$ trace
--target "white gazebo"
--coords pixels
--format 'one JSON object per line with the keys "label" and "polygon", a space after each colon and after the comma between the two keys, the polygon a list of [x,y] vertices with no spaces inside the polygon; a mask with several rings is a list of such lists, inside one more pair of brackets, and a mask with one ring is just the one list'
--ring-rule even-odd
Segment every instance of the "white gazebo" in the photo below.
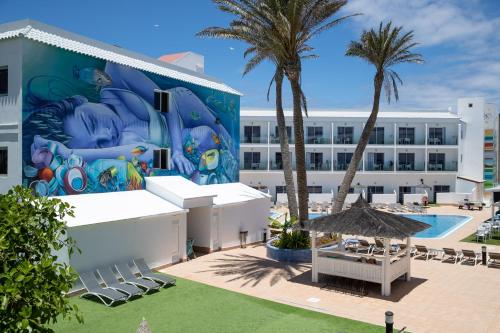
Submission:
{"label": "white gazebo", "polygon": [[[323,216],[304,222],[300,229],[310,231],[312,235],[312,282],[318,282],[318,274],[333,275],[381,284],[381,291],[383,296],[389,296],[391,292],[391,282],[404,275],[408,282],[411,278],[411,268],[410,253],[411,246],[410,237],[416,233],[430,227],[429,225],[409,218],[373,209],[369,205],[361,196],[349,209],[335,214]],[[340,246],[334,249],[318,249],[315,244],[318,232],[327,233],[334,233],[379,238],[383,244],[383,248],[378,248],[377,255],[370,252],[362,253],[354,248],[353,251],[346,249],[343,242],[339,242]],[[395,250],[391,245],[391,239],[406,239],[406,244]]]}

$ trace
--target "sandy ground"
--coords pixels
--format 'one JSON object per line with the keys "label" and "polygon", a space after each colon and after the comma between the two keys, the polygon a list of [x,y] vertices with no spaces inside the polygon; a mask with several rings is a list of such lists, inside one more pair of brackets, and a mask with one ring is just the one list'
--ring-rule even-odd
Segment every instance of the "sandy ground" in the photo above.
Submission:
{"label": "sandy ground", "polygon": [[[406,326],[410,332],[500,332],[500,269],[479,265],[475,266],[442,262],[438,259],[426,261],[412,258],[412,271],[413,277],[411,282],[395,281],[392,285],[392,294],[389,298],[380,296],[380,288],[374,286],[365,297],[329,289],[324,276],[317,284],[311,283],[310,265],[299,264],[293,265],[280,263],[266,258],[265,246],[259,245],[245,248],[213,253],[164,269],[166,273],[253,296],[366,322],[383,325],[385,311],[390,310],[395,313],[395,326],[400,328]],[[465,237],[475,231],[477,225],[489,217],[490,211],[467,211],[459,210],[455,207],[437,207],[428,209],[428,214],[456,214],[473,216],[472,220],[458,230],[443,239],[413,239],[411,244],[422,244],[433,248],[452,247],[456,249],[471,249],[480,252],[481,245],[459,242]],[[489,246],[489,251],[500,251],[500,247]]]}

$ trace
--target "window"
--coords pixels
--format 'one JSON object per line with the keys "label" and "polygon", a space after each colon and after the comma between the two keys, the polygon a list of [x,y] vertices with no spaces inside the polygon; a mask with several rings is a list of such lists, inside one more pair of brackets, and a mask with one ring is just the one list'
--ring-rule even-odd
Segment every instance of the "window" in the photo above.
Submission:
{"label": "window", "polygon": [[375,194],[383,194],[384,192],[384,187],[382,186],[368,186],[367,188],[368,198],[368,202],[372,202],[372,195]]}
{"label": "window", "polygon": [[155,90],[154,93],[154,109],[161,112],[169,112],[169,103],[170,93],[166,91]]}
{"label": "window", "polygon": [[384,144],[384,127],[374,127],[370,135],[369,142],[369,144]]}
{"label": "window", "polygon": [[[283,168],[282,152],[276,152],[275,155],[275,164],[273,167],[273,169],[280,170],[284,169]],[[289,151],[290,162],[292,162],[292,153],[293,152]]]}
{"label": "window", "polygon": [[312,153],[308,153],[309,164],[307,169],[312,170],[321,170],[323,165],[323,153],[317,152],[310,152]]}
{"label": "window", "polygon": [[371,171],[380,171],[384,170],[384,153],[380,153],[368,152],[367,155],[367,161],[366,170]]}
{"label": "window", "polygon": [[413,153],[399,153],[398,156],[398,170],[402,171],[407,170],[411,171],[416,169],[414,167],[415,158],[415,154]]}
{"label": "window", "polygon": [[261,135],[260,126],[244,126],[244,142],[247,143],[260,143],[260,139]]}
{"label": "window", "polygon": [[0,147],[0,175],[7,175],[8,171],[8,151],[7,147]]}
{"label": "window", "polygon": [[321,141],[323,137],[323,127],[319,126],[308,126],[307,129],[307,143],[313,144],[316,143],[321,143]]}
{"label": "window", "polygon": [[8,95],[8,68],[6,67],[0,67],[0,95]]}
{"label": "window", "polygon": [[[275,143],[279,143],[279,135],[278,126],[275,126],[275,134],[273,138],[272,137],[272,142]],[[291,143],[292,141],[292,130],[291,126],[286,126],[286,131],[288,139],[288,142]]]}
{"label": "window", "polygon": [[347,170],[347,168],[352,159],[353,153],[337,153],[337,166],[336,170]]}
{"label": "window", "polygon": [[249,170],[256,170],[260,169],[260,160],[261,162],[260,156],[260,152],[244,152],[244,169]]}
{"label": "window", "polygon": [[400,127],[398,130],[399,138],[398,142],[400,143],[398,144],[414,144],[415,142],[415,128],[405,127]]}
{"label": "window", "polygon": [[168,150],[166,149],[157,149],[153,151],[153,168],[160,169],[168,169]]}
{"label": "window", "polygon": [[336,143],[341,144],[350,144],[354,143],[353,137],[354,127],[338,127],[337,130],[337,138]]}
{"label": "window", "polygon": [[473,106],[473,103],[469,103],[468,106],[470,108],[474,107]]}
{"label": "window", "polygon": [[[348,191],[348,193],[354,193],[354,188],[352,187],[350,187]],[[337,189],[337,194],[340,190],[340,186],[338,186]]]}
{"label": "window", "polygon": [[445,128],[443,127],[438,128],[436,127],[431,127],[430,129],[429,127],[428,140],[428,144],[431,145],[440,145],[445,144]]}
{"label": "window", "polygon": [[445,168],[445,154],[443,153],[429,153],[428,168],[428,170],[437,171],[443,171]]}
{"label": "window", "polygon": [[308,192],[309,194],[314,193],[322,193],[322,186],[308,186]]}
{"label": "window", "polygon": [[280,185],[282,186],[277,186],[275,187],[276,193],[277,194],[282,193],[286,193],[286,186],[284,185]]}

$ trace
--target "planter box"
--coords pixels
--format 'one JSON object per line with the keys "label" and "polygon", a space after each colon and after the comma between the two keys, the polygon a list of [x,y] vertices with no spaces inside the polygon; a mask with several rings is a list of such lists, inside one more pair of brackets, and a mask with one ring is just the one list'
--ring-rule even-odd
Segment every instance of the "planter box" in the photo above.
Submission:
{"label": "planter box", "polygon": [[311,263],[312,259],[312,253],[311,249],[280,249],[271,244],[277,239],[275,237],[267,242],[266,246],[267,250],[267,257],[281,262],[307,263]]}

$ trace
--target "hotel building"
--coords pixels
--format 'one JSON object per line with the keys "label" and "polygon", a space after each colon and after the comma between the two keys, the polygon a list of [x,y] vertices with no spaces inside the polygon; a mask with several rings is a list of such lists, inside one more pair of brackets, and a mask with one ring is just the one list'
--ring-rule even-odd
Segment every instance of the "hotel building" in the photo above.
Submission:
{"label": "hotel building", "polygon": [[[409,111],[393,112],[381,111],[367,147],[353,182],[352,192],[365,192],[369,201],[373,193],[396,193],[401,202],[405,193],[415,193],[423,189],[427,191],[431,202],[436,201],[436,193],[447,192],[482,193],[483,188],[491,187],[497,180],[497,149],[498,113],[495,105],[487,103],[484,98],[463,98],[458,100],[456,111]],[[335,196],[349,164],[370,111],[344,110],[310,110],[304,120],[304,133],[306,148],[306,162],[309,193],[331,193]],[[280,146],[274,110],[242,109],[240,129],[240,181],[248,185],[259,188],[267,188],[272,195],[286,192],[282,168]],[[292,113],[286,110],[287,129],[294,170],[295,161]]]}

